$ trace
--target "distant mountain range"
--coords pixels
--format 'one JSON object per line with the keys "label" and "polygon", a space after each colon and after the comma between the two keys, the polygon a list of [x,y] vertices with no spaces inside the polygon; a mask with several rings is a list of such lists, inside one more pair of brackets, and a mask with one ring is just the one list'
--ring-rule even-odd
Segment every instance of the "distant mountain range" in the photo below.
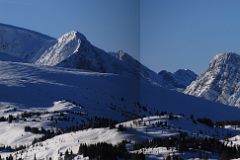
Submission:
{"label": "distant mountain range", "polygon": [[165,70],[159,72],[158,74],[161,78],[162,83],[163,85],[164,86],[169,89],[176,89],[176,88],[180,89],[184,89],[193,81],[197,78],[197,74],[188,69],[180,69],[173,73],[172,73]]}
{"label": "distant mountain range", "polygon": [[[0,59],[3,60],[19,61],[38,64],[41,65],[56,66],[79,69],[83,69],[96,72],[120,74],[126,76],[132,76],[146,79],[165,88],[177,90],[179,88],[184,89],[192,81],[196,79],[196,74],[189,70],[178,70],[173,76],[154,72],[123,51],[111,52],[107,52],[92,45],[83,34],[76,31],[72,31],[63,35],[57,40],[48,36],[32,31],[8,25],[0,24],[0,53],[1,51]],[[171,80],[168,79],[172,76]]]}

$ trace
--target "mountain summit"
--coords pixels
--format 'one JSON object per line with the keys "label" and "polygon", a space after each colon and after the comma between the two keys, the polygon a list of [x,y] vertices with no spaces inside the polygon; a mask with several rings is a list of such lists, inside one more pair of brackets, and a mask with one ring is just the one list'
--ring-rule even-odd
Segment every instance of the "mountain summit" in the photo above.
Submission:
{"label": "mountain summit", "polygon": [[72,31],[72,32],[67,33],[60,37],[56,43],[45,51],[36,62],[37,64],[48,65],[52,65],[50,66],[56,65],[72,55],[78,51],[81,46],[82,49],[82,47],[87,40],[86,39],[83,35],[76,31]]}
{"label": "mountain summit", "polygon": [[191,95],[202,97],[209,100],[225,104],[235,106],[240,106],[240,55],[239,55],[235,53],[222,53],[224,54],[220,54],[216,55],[210,63],[208,69],[202,74],[198,77],[196,81],[193,82],[186,88],[185,93]]}

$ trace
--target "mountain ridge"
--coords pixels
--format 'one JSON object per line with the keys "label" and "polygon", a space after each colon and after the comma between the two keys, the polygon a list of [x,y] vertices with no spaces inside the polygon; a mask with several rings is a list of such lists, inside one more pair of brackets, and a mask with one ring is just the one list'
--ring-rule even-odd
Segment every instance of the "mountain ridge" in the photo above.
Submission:
{"label": "mountain ridge", "polygon": [[4,24],[0,24],[0,52],[3,53],[16,57],[23,60],[27,62],[31,62],[35,59],[46,49],[54,43],[57,40],[49,36],[37,32],[22,28]]}

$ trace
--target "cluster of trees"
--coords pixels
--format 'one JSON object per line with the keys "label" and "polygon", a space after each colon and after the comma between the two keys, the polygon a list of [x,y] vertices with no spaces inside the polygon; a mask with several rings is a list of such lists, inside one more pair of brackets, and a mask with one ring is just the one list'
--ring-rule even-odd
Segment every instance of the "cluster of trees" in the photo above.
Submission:
{"label": "cluster of trees", "polygon": [[[10,114],[8,117],[3,117],[5,116],[0,117],[0,122],[9,121],[7,122],[12,123],[12,121],[21,120],[27,121],[26,120],[26,118],[30,118],[34,116],[39,117],[40,117],[41,114],[46,114],[51,113],[53,112],[44,111],[46,112],[26,112],[26,111],[22,113],[15,116]],[[55,122],[62,121],[68,121],[72,120],[70,118],[65,116],[63,112],[62,112],[57,111],[53,113],[59,112],[60,114],[60,116],[56,118],[51,117],[50,121],[57,121]],[[74,111],[66,111],[66,113],[73,114],[81,116],[85,114],[84,112]],[[73,116],[72,118],[74,118]]]}
{"label": "cluster of trees", "polygon": [[0,160],[14,160],[13,156],[10,154],[10,155],[5,158],[5,159],[0,156]]}
{"label": "cluster of trees", "polygon": [[211,119],[207,118],[198,118],[197,121],[198,122],[202,124],[204,124],[208,126],[213,128],[214,126],[215,128],[215,124]]}
{"label": "cluster of trees", "polygon": [[128,129],[123,126],[123,125],[119,125],[117,129],[119,130],[117,131],[123,132],[127,130]]}
{"label": "cluster of trees", "polygon": [[77,126],[71,126],[66,128],[58,129],[60,130],[56,132],[49,130],[45,130],[44,128],[40,128],[27,126],[25,128],[25,132],[31,132],[35,134],[51,134],[66,133],[74,131],[76,131],[91,128],[99,128],[106,127],[115,128],[115,126],[118,122],[118,121],[111,119],[100,117],[96,117],[89,119],[90,120],[86,123],[83,123]]}
{"label": "cluster of trees", "polygon": [[6,122],[11,123],[14,121],[19,120],[23,119],[22,120],[26,121],[26,118],[29,118],[35,115],[38,116],[42,115],[41,114],[40,112],[24,112],[19,115],[14,116],[14,115],[9,114],[8,117],[3,117],[5,116],[0,117],[0,122],[8,121]]}
{"label": "cluster of trees", "polygon": [[33,116],[39,116],[43,113],[39,112],[26,112],[26,111],[22,113],[21,112],[20,117],[25,118],[31,118]]}
{"label": "cluster of trees", "polygon": [[178,151],[182,152],[189,151],[190,148],[193,149],[206,151],[219,154],[221,158],[222,156],[227,157],[227,159],[239,158],[240,156],[240,146],[232,145],[228,145],[221,142],[217,139],[213,138],[200,138],[190,137],[185,133],[181,133],[180,135],[175,137],[161,138],[155,138],[151,140],[147,140],[141,143],[138,143],[133,146],[134,149],[148,148],[159,147],[167,147],[167,149],[172,149],[170,148],[175,147]]}
{"label": "cluster of trees", "polygon": [[70,126],[66,128],[62,129],[61,128],[61,132],[66,133],[74,131],[77,131],[90,128],[97,128],[110,127],[110,129],[115,128],[115,125],[119,122],[117,121],[112,119],[101,117],[92,117],[94,118],[90,118],[86,123],[79,124],[81,125],[74,126]]}
{"label": "cluster of trees", "polygon": [[5,116],[0,117],[0,122],[8,121],[6,122],[11,123],[12,123],[12,121],[17,119],[17,118],[10,114],[8,117],[3,117]]}
{"label": "cluster of trees", "polygon": [[55,134],[55,132],[50,130],[47,130],[42,127],[41,128],[35,127],[25,126],[24,130],[26,131],[24,132],[30,132],[36,134]]}
{"label": "cluster of trees", "polygon": [[240,127],[240,120],[235,120],[231,121],[217,121],[215,124],[216,127],[222,128],[227,125],[235,126],[236,127]]}
{"label": "cluster of trees", "polygon": [[106,127],[115,128],[115,125],[119,122],[117,121],[112,119],[101,117],[93,117],[95,118],[91,118],[88,123],[90,129],[91,128],[99,128]]}
{"label": "cluster of trees", "polygon": [[0,146],[0,151],[16,151],[21,150],[27,148],[25,146],[21,145],[17,147],[12,148],[11,146],[7,146],[3,145],[4,146]]}
{"label": "cluster of trees", "polygon": [[46,134],[39,138],[34,138],[33,142],[31,143],[33,144],[44,141],[55,136],[61,134],[59,133],[55,133],[53,134]]}
{"label": "cluster of trees", "polygon": [[118,122],[118,121],[111,119],[100,117],[93,117],[92,119],[91,117],[87,123],[83,123],[79,125],[75,126],[70,126],[66,128],[62,128],[54,131],[52,130],[47,130],[43,128],[32,127],[28,126],[25,127],[25,132],[30,132],[36,134],[43,134],[43,136],[39,138],[35,138],[32,143],[34,144],[38,142],[40,142],[53,137],[60,134],[67,133],[75,131],[77,131],[90,128],[99,128],[106,127],[115,128],[115,126]]}
{"label": "cluster of trees", "polygon": [[[178,118],[178,116],[173,114],[174,113],[163,111],[158,111],[154,114],[160,116],[168,116],[169,121],[170,120],[173,120]],[[182,113],[181,116],[184,116]]]}
{"label": "cluster of trees", "polygon": [[129,153],[126,149],[125,142],[123,142],[115,146],[111,145],[113,144],[102,143],[90,144],[92,145],[81,144],[79,147],[78,153],[79,155],[83,155],[85,157],[89,157],[90,159],[103,160],[111,160],[120,158],[123,159],[129,159],[140,160],[144,160],[145,158],[144,154],[137,154]]}
{"label": "cluster of trees", "polygon": [[234,126],[236,128],[238,127],[239,129],[240,125],[240,120],[226,121],[218,121],[214,122],[214,121],[208,118],[200,118],[194,119],[194,117],[192,114],[190,117],[193,122],[196,123],[197,123],[197,122],[208,126],[214,128],[223,128],[227,125]]}
{"label": "cluster of trees", "polygon": [[216,127],[216,123],[210,119],[205,117],[203,118],[199,118],[195,119],[194,115],[191,115],[190,118],[192,121],[192,122],[196,124],[199,123],[206,125],[212,128],[215,127]]}
{"label": "cluster of trees", "polygon": [[68,149],[67,149],[64,154],[64,160],[71,160],[78,154],[74,154],[71,149],[69,152]]}

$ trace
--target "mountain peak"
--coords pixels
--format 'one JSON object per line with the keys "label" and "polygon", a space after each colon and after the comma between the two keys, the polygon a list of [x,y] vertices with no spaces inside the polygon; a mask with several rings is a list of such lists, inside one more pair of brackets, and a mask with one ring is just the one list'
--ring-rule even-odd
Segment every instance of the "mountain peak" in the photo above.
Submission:
{"label": "mountain peak", "polygon": [[227,65],[225,64],[232,65],[240,65],[240,55],[237,54],[232,52],[226,52],[228,53],[224,53],[218,54],[214,57],[210,63],[210,66],[209,67],[211,68],[219,66],[224,64]]}
{"label": "mountain peak", "polygon": [[240,89],[240,69],[239,71],[240,63],[240,55],[230,52],[229,53],[225,53],[219,54],[214,57],[210,63],[208,68],[204,73],[199,76],[197,80],[192,83],[185,91],[186,94],[194,95],[195,96],[202,97],[209,100],[222,103],[225,104],[235,106],[239,106],[240,108],[240,93],[239,95]]}
{"label": "mountain peak", "polygon": [[73,31],[68,32],[61,36],[58,40],[59,41],[71,40],[76,39],[80,39],[81,41],[86,40],[86,37],[81,33],[77,31],[73,30]]}
{"label": "mountain peak", "polygon": [[240,56],[236,53],[232,52],[226,52],[224,53],[220,53],[213,57],[215,58],[212,59],[217,59],[222,58],[220,59],[224,58],[233,57]]}
{"label": "mountain peak", "polygon": [[66,33],[59,38],[57,43],[52,46],[46,50],[45,51],[41,56],[35,63],[39,64],[48,65],[56,65],[76,53],[79,52],[80,49],[84,50],[88,50],[90,46],[90,42],[88,41],[84,35],[77,31],[71,31],[67,33]]}

